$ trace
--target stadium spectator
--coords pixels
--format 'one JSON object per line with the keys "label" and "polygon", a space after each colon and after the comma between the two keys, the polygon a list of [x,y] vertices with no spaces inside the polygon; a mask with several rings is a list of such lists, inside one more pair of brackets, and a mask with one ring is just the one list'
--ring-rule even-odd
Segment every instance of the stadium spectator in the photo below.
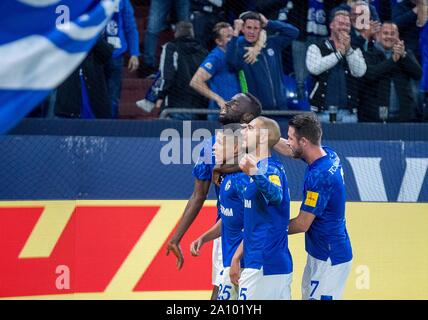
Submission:
{"label": "stadium spectator", "polygon": [[215,25],[220,22],[225,20],[225,14],[223,8],[224,0],[191,0],[191,9],[190,20],[193,24],[195,33],[195,39],[199,41],[203,46],[209,50],[213,49],[215,40],[214,38],[210,36]]}
{"label": "stadium spectator", "polygon": [[329,108],[332,115],[336,112],[336,118],[331,121],[346,122],[357,122],[357,118],[356,109],[358,105],[358,94],[356,82],[356,78],[360,78],[365,74],[367,67],[362,53],[359,48],[352,47],[350,37],[351,26],[350,15],[347,11],[336,11],[330,25],[331,35],[329,39],[309,46],[306,58],[306,64],[309,71],[314,77],[316,81],[315,86],[310,95],[310,103],[313,108],[318,114],[321,122],[328,122],[330,117]]}
{"label": "stadium spectator", "polygon": [[424,6],[427,6],[428,1],[424,0],[404,0],[394,5],[392,11],[392,19],[394,23],[398,26],[399,30],[402,40],[406,43],[407,47],[413,51],[418,60],[420,60],[419,43],[419,28],[423,26],[423,22]]}
{"label": "stadium spectator", "polygon": [[114,48],[113,54],[109,61],[105,67],[105,73],[108,90],[108,94],[112,109],[112,118],[117,118],[122,84],[122,76],[124,61],[124,53],[129,52],[131,56],[128,65],[128,69],[132,72],[136,71],[139,65],[138,58],[140,54],[139,47],[139,37],[137,27],[135,21],[133,8],[129,0],[121,0],[117,5],[111,20],[107,24],[105,31],[105,36],[107,40]]}
{"label": "stadium spectator", "polygon": [[144,39],[143,63],[141,65],[139,69],[139,74],[142,78],[148,76],[156,72],[156,63],[155,58],[158,36],[160,32],[164,29],[168,15],[174,5],[176,15],[178,21],[189,21],[190,4],[189,0],[151,0],[149,15],[148,24]]}
{"label": "stadium spectator", "polygon": [[[226,61],[226,53],[225,53],[227,44],[231,39],[233,35],[233,29],[229,23],[221,22],[216,24],[213,30],[217,47],[210,52],[210,53],[200,66],[191,81],[190,86],[201,94],[210,99],[209,106],[210,109],[215,109],[224,108],[225,101],[229,101],[234,95],[240,92],[239,82],[237,74],[229,70]],[[218,120],[218,114],[209,114],[207,118],[210,120]]]}
{"label": "stadium spectator", "polygon": [[104,77],[99,75],[104,74],[104,68],[113,54],[113,47],[100,37],[95,45],[81,65],[58,87],[55,106],[55,115],[59,117],[92,119],[95,118],[111,118],[111,106],[108,98],[107,85]]}
{"label": "stadium spectator", "polygon": [[[267,20],[263,15],[253,12],[247,12],[239,19],[235,20],[234,27],[234,36],[228,44],[226,53],[227,61],[231,68],[236,72],[243,70],[241,79],[248,85],[248,91],[257,97],[261,102],[265,110],[272,110],[285,109],[287,105],[287,100],[283,83],[283,71],[281,57],[281,51],[291,43],[291,41],[297,38],[299,33],[298,29],[289,24],[278,21]],[[246,47],[254,46],[257,42],[261,33],[262,28],[266,28],[267,33],[276,33],[267,37],[266,44],[261,50],[257,62],[253,64],[245,62]],[[241,30],[245,36],[239,37]]]}
{"label": "stadium spectator", "polygon": [[[385,22],[382,26],[378,39],[374,47],[365,54],[368,67],[365,77],[367,90],[365,92],[365,99],[358,113],[360,121],[379,121],[383,120],[407,122],[413,120],[415,116],[415,108],[416,104],[411,93],[411,79],[420,80],[422,73],[421,68],[413,53],[407,49],[404,41],[400,40],[398,28],[396,24],[392,22]],[[382,115],[382,107],[387,107],[388,111],[388,115]]]}
{"label": "stadium spectator", "polygon": [[305,81],[309,74],[308,69],[307,71],[305,60],[307,48],[313,43],[328,37],[328,27],[327,18],[334,7],[341,2],[338,0],[323,2],[315,0],[296,0],[294,1],[288,1],[286,9],[286,18],[288,22],[299,29],[299,37],[293,41],[292,46],[293,67],[297,85],[298,98],[301,100],[305,99]]}
{"label": "stadium spectator", "polygon": [[[191,22],[180,22],[176,25],[175,38],[173,41],[166,43],[163,47],[160,64],[162,83],[155,106],[162,109],[169,108],[208,108],[208,100],[190,87],[190,81],[205,57],[208,53],[206,49],[198,42],[194,38],[194,31]],[[186,113],[175,113],[170,115],[171,118],[179,120],[193,120],[207,118],[202,116]]]}
{"label": "stadium spectator", "polygon": [[[356,2],[358,2],[361,0],[346,0],[341,4],[332,10],[332,14],[333,14],[338,11],[343,11],[341,10],[348,11],[350,14],[351,12],[352,4]],[[368,0],[362,0],[365,2],[369,5],[371,19],[375,21],[380,21],[380,19],[377,10],[375,6],[371,4],[369,4]]]}
{"label": "stadium spectator", "polygon": [[352,2],[351,7],[351,21],[352,25],[351,34],[351,45],[359,48],[364,52],[373,46],[376,34],[380,31],[381,22],[371,19],[371,14],[369,9],[369,5],[363,0]]}

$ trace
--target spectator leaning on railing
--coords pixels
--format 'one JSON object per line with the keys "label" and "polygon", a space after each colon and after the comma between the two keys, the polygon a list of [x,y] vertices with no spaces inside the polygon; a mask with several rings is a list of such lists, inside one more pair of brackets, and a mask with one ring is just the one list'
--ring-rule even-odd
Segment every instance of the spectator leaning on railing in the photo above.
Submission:
{"label": "spectator leaning on railing", "polygon": [[362,53],[359,48],[352,48],[350,36],[351,27],[350,14],[346,11],[336,11],[330,25],[331,35],[329,39],[312,45],[308,48],[306,59],[306,64],[309,71],[314,77],[316,81],[315,86],[310,95],[310,103],[313,108],[318,114],[320,121],[329,122],[329,114],[328,110],[331,105],[337,109],[337,122],[357,122],[356,107],[358,103],[356,94],[358,87],[355,80],[361,77],[365,74],[367,67]]}
{"label": "spectator leaning on railing", "polygon": [[[287,105],[287,101],[283,84],[283,71],[281,57],[281,51],[297,38],[299,33],[298,29],[289,24],[278,21],[267,20],[263,15],[253,12],[248,12],[241,15],[241,19],[235,20],[234,27],[234,36],[227,46],[226,56],[229,66],[236,72],[243,71],[241,79],[248,85],[248,91],[258,98],[261,102],[265,110],[272,110],[285,109]],[[272,35],[267,37],[266,44],[261,50],[256,62],[252,64],[245,61],[246,48],[252,47],[256,45],[263,28],[266,28],[267,32]],[[244,35],[243,37],[239,37],[241,30]]]}
{"label": "spectator leaning on railing", "polygon": [[[368,89],[364,91],[364,100],[358,113],[360,121],[394,121],[407,122],[415,119],[416,104],[411,93],[411,79],[420,80],[422,71],[419,64],[411,50],[407,50],[404,41],[400,40],[399,36],[398,27],[392,22],[385,22],[382,26],[378,39],[374,47],[365,54],[368,69],[365,77],[366,81],[365,86]],[[381,107],[387,107],[388,111],[381,120]]]}

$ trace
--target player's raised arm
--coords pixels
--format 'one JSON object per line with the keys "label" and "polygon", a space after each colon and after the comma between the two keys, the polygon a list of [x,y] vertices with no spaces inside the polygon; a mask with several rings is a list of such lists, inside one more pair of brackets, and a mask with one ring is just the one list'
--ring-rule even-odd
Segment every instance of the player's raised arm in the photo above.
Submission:
{"label": "player's raised arm", "polygon": [[179,270],[183,266],[184,260],[181,248],[179,244],[183,236],[193,222],[197,215],[201,209],[207,197],[209,189],[211,182],[210,180],[203,181],[195,178],[194,190],[188,202],[174,234],[168,242],[167,245],[167,255],[171,252],[176,256],[177,260],[177,267]]}
{"label": "player's raised arm", "polygon": [[203,234],[194,241],[191,243],[190,248],[191,254],[194,256],[199,256],[199,254],[200,250],[205,243],[213,240],[221,236],[221,229],[222,221],[220,218],[214,226],[213,226]]}
{"label": "player's raised arm", "polygon": [[265,174],[258,174],[250,175],[257,170],[257,159],[252,155],[248,154],[243,157],[240,163],[241,170],[251,176],[256,184],[258,189],[262,194],[269,204],[275,205],[281,203],[283,196],[282,188],[280,180],[278,175],[273,172],[268,172]]}

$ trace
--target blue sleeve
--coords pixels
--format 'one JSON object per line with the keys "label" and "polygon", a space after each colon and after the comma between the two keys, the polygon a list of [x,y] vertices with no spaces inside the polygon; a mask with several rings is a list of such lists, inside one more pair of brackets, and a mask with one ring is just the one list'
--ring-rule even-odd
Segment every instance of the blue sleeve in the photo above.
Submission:
{"label": "blue sleeve", "polygon": [[124,0],[123,17],[124,28],[125,34],[126,39],[129,46],[129,51],[132,56],[140,56],[139,45],[139,35],[137,27],[134,16],[134,11],[132,6],[129,0]]}
{"label": "blue sleeve", "polygon": [[243,57],[244,53],[243,53],[239,43],[240,43],[239,38],[237,37],[233,37],[229,42],[227,45],[226,56],[226,60],[229,66],[232,70],[238,71],[242,69],[244,62]]}
{"label": "blue sleeve", "polygon": [[297,28],[290,24],[279,21],[275,21],[269,20],[266,28],[269,33],[277,33],[274,35],[268,37],[269,41],[282,49],[288,46],[293,40],[297,39],[299,35],[299,31]]}
{"label": "blue sleeve", "polygon": [[409,10],[401,4],[396,4],[392,9],[392,19],[397,25],[400,28],[412,26],[416,24],[417,16],[413,11],[414,10]]}
{"label": "blue sleeve", "polygon": [[249,182],[249,178],[247,175],[243,174],[242,175],[238,175],[235,177],[233,182],[232,185],[236,193],[241,201],[244,202],[244,196],[246,189],[247,186]]}
{"label": "blue sleeve", "polygon": [[321,216],[326,208],[328,202],[333,191],[333,185],[331,182],[331,176],[324,173],[318,174],[311,174],[309,178],[305,181],[305,189],[306,191],[303,196],[304,196],[300,210],[308,212],[313,214],[316,216]]}
{"label": "blue sleeve", "polygon": [[214,165],[213,159],[210,154],[205,154],[205,150],[211,150],[212,148],[212,144],[210,149],[210,141],[206,141],[204,145],[204,148],[201,149],[200,155],[198,160],[192,171],[192,175],[197,179],[203,181],[211,181],[212,179],[212,172]]}
{"label": "blue sleeve", "polygon": [[217,57],[212,53],[210,53],[205,59],[200,66],[202,68],[206,71],[212,76],[217,73],[219,65],[218,61],[219,62]]}
{"label": "blue sleeve", "polygon": [[252,178],[256,184],[258,189],[262,194],[266,200],[268,204],[278,205],[282,202],[283,198],[283,190],[281,181],[280,177],[281,173],[276,167],[269,165],[265,174],[252,175]]}

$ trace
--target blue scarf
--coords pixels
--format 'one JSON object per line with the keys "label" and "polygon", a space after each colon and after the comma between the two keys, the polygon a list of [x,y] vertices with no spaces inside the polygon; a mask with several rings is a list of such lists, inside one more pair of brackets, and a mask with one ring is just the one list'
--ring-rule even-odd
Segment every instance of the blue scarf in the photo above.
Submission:
{"label": "blue scarf", "polygon": [[326,23],[326,14],[324,8],[324,0],[309,0],[309,5],[307,26],[307,30],[308,34],[312,34],[322,36],[328,36],[328,31]]}

